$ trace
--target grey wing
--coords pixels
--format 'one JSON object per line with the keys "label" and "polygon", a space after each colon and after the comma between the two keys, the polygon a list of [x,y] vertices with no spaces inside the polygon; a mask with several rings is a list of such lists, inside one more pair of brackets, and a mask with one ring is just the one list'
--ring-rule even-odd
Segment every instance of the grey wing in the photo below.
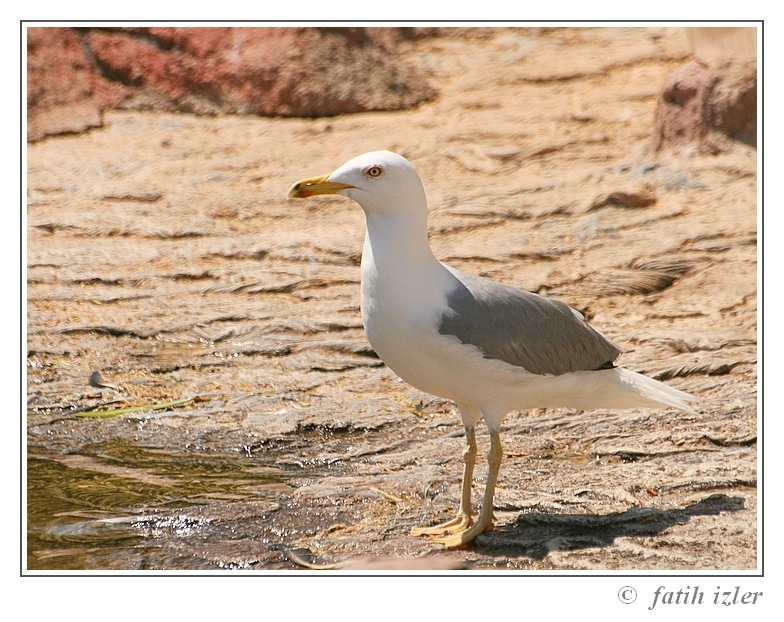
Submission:
{"label": "grey wing", "polygon": [[609,368],[621,352],[617,347],[589,325],[581,314],[564,303],[550,299],[484,278],[467,275],[453,271],[461,282],[447,297],[449,310],[443,314],[439,330],[441,334],[457,336],[462,342],[477,346],[487,358],[498,359],[523,368],[532,373],[544,375],[560,375],[569,372]]}

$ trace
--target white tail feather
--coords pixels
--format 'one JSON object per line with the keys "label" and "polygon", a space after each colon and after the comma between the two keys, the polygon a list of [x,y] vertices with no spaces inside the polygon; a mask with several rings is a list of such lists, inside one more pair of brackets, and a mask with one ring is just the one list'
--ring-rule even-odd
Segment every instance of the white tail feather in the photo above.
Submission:
{"label": "white tail feather", "polygon": [[687,403],[696,399],[694,396],[643,375],[624,368],[615,368],[617,378],[624,389],[631,391],[648,400],[660,405],[670,406],[691,414],[698,414]]}

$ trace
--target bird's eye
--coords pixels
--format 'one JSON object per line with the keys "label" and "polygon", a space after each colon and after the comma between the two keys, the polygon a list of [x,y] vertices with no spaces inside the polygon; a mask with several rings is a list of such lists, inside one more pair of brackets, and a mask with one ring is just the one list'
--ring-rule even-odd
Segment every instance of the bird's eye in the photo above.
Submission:
{"label": "bird's eye", "polygon": [[380,177],[383,173],[383,169],[378,165],[374,165],[364,169],[364,173],[367,177],[376,178]]}

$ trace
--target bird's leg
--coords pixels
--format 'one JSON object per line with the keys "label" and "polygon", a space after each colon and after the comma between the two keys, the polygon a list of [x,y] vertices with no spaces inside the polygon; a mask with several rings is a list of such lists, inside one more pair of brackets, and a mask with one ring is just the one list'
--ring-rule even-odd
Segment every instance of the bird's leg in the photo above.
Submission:
{"label": "bird's leg", "polygon": [[460,547],[470,542],[482,533],[493,528],[493,507],[494,492],[498,477],[502,456],[502,449],[499,431],[490,429],[491,447],[488,456],[489,470],[484,494],[482,507],[476,523],[461,531],[452,532],[448,535],[434,539],[450,548]]}
{"label": "bird's leg", "polygon": [[476,462],[477,446],[475,436],[475,429],[473,425],[465,425],[466,445],[462,453],[464,462],[461,500],[457,516],[451,520],[436,526],[427,528],[416,528],[412,529],[412,535],[442,535],[465,531],[472,523],[472,516],[471,493],[474,467]]}
{"label": "bird's leg", "polygon": [[476,462],[477,446],[475,436],[475,428],[472,426],[466,426],[466,445],[463,451],[464,468],[463,475],[461,496],[461,500],[458,513],[458,517],[463,519],[461,522],[467,526],[472,523],[472,503],[471,498],[474,467]]}

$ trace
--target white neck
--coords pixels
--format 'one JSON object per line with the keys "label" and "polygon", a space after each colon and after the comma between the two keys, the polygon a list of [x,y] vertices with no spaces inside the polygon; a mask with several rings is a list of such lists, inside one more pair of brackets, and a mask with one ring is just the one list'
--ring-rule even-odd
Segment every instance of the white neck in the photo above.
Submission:
{"label": "white neck", "polygon": [[422,270],[430,264],[437,262],[429,246],[427,230],[427,214],[423,213],[421,217],[416,218],[379,214],[367,214],[366,233],[363,255],[363,261],[372,259],[375,269],[381,278],[386,279],[397,273],[416,279],[418,275],[408,272],[414,269]]}
{"label": "white neck", "polygon": [[426,211],[420,219],[368,214],[366,235],[362,257],[361,280],[363,321],[367,330],[369,317],[375,313],[386,315],[405,315],[415,307],[419,309],[430,306],[436,307],[442,304],[443,291],[456,279],[435,257],[428,246]]}

